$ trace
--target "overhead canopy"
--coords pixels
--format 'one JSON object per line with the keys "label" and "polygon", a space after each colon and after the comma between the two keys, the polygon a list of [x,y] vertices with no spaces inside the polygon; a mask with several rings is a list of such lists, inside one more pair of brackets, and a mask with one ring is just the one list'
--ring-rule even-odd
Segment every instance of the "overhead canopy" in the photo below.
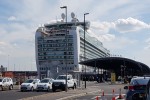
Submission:
{"label": "overhead canopy", "polygon": [[137,62],[137,61],[126,58],[120,57],[105,57],[103,58],[92,59],[90,60],[80,62],[79,64],[85,65],[93,67],[96,67],[102,69],[109,70],[113,71],[117,73],[120,73],[122,65],[124,67],[125,65],[125,70],[127,74],[135,75],[139,75],[150,74],[150,68],[146,65],[140,62]]}

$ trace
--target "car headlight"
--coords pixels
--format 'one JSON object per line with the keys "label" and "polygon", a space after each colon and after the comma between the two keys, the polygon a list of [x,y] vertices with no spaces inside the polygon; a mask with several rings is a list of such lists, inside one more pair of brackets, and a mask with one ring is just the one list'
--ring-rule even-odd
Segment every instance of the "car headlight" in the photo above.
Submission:
{"label": "car headlight", "polygon": [[46,86],[47,86],[47,84],[43,85]]}
{"label": "car headlight", "polygon": [[29,86],[30,86],[30,84],[26,85]]}
{"label": "car headlight", "polygon": [[61,84],[66,84],[63,82],[61,82]]}

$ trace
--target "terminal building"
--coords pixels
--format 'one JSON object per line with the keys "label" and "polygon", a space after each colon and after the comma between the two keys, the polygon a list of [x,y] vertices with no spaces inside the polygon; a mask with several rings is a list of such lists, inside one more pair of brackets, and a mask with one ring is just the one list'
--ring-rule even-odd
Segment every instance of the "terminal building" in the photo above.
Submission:
{"label": "terminal building", "polygon": [[[76,18],[74,13],[71,13],[72,20],[71,21],[66,23],[64,20],[66,15],[62,14],[62,20],[60,21],[56,21],[55,23],[45,24],[37,29],[36,31],[35,38],[35,42],[36,60],[36,64],[38,73],[38,77],[41,79],[46,77],[50,77],[54,78],[59,74],[65,74],[67,69],[67,73],[75,73],[84,71],[84,70],[83,66],[79,64],[79,62],[91,59],[94,59],[104,57],[109,57],[110,55],[110,51],[106,49],[103,45],[101,41],[100,41],[94,37],[91,37],[89,32],[88,34],[87,30],[90,28],[90,22],[86,21],[85,22],[81,22]],[[91,70],[89,67],[86,68],[87,72]]]}

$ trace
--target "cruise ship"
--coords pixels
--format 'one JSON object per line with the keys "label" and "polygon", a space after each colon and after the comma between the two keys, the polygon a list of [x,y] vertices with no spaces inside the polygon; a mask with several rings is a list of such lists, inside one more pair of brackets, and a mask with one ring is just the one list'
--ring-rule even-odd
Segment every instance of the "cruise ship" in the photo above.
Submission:
{"label": "cruise ship", "polygon": [[[90,22],[88,21],[81,22],[76,18],[74,13],[71,13],[71,17],[72,17],[71,21],[66,23],[64,14],[62,14],[62,19],[61,21],[57,21],[54,23],[45,24],[37,29],[36,31],[35,38],[35,44],[36,58],[36,62],[38,74],[38,77],[41,79],[46,77],[50,77],[54,78],[59,74],[65,74],[67,70],[67,73],[78,73],[84,71],[84,70],[83,66],[79,64],[80,61],[84,61],[90,59],[98,58],[102,57],[106,57],[110,56],[110,51],[105,48],[102,43],[102,42],[95,38],[90,36],[90,32],[89,34],[87,30],[90,28]],[[85,33],[85,39],[84,36],[84,31]],[[88,65],[87,67],[87,72],[88,70]]]}

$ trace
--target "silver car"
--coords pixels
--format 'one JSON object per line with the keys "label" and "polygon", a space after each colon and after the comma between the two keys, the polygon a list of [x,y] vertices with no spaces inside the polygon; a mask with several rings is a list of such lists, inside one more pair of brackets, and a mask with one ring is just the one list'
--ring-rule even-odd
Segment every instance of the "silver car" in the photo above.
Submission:
{"label": "silver car", "polygon": [[21,88],[19,89],[22,91],[32,91],[36,90],[37,86],[37,84],[41,81],[38,79],[29,79],[27,80],[21,84]]}
{"label": "silver car", "polygon": [[49,92],[52,88],[52,83],[54,79],[50,78],[44,78],[46,79],[42,79],[40,83],[38,83],[37,88],[37,92],[40,91],[41,91],[45,90]]}

